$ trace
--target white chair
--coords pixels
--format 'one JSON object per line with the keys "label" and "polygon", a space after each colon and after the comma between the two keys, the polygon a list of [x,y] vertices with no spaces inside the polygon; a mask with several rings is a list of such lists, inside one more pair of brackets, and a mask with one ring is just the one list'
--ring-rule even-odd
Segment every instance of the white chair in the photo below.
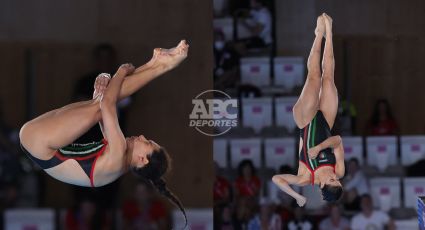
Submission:
{"label": "white chair", "polygon": [[213,28],[219,30],[223,32],[224,36],[226,41],[230,41],[233,40],[233,33],[234,29],[233,20],[231,17],[227,17],[223,18],[217,18],[213,19]]}
{"label": "white chair", "polygon": [[[196,229],[209,230],[213,230],[213,213],[212,209],[186,209],[186,212],[188,220],[188,228],[186,229]],[[173,221],[173,229],[181,229],[184,227],[185,221],[180,210],[176,209],[172,211]]]}
{"label": "white chair", "polygon": [[380,137],[366,137],[367,151],[367,162],[369,166],[377,166],[379,170],[384,171],[388,166],[393,165],[398,165],[397,156],[397,138],[394,136],[384,136]]}
{"label": "white chair", "polygon": [[303,85],[304,77],[304,62],[302,57],[275,57],[274,60],[274,71],[275,75],[274,80],[274,85],[284,86],[283,87],[288,90],[292,90],[294,87]]}
{"label": "white chair", "polygon": [[266,86],[270,85],[270,58],[266,57],[250,57],[248,58],[241,58],[240,63],[241,83],[246,84],[251,84],[257,86]]}
{"label": "white chair", "polygon": [[4,214],[4,229],[12,230],[31,229],[55,230],[55,211],[52,209],[7,209]]}
{"label": "white chair", "polygon": [[264,140],[265,152],[265,167],[274,169],[278,170],[281,165],[285,164],[295,168],[296,151],[294,138],[270,138]]}
{"label": "white chair", "polygon": [[415,208],[417,203],[417,197],[420,196],[425,196],[425,177],[419,177],[415,178],[404,178],[404,207],[409,208]]}
{"label": "white chair", "polygon": [[290,131],[294,130],[296,126],[296,124],[293,117],[293,113],[292,111],[294,106],[298,99],[297,97],[277,97],[274,102],[275,106],[275,110],[274,110],[276,122],[276,125],[285,127]]}
{"label": "white chair", "polygon": [[407,166],[415,163],[420,160],[425,158],[425,136],[401,136],[400,142],[401,144],[401,161],[403,166]]}
{"label": "white chair", "polygon": [[265,98],[246,98],[242,99],[242,122],[243,126],[247,127],[251,127],[258,133],[264,127],[272,125],[272,98],[263,97]]}
{"label": "white chair", "polygon": [[227,139],[219,138],[214,138],[213,141],[213,149],[214,161],[222,168],[226,168],[228,167],[227,156],[227,146],[228,142]]}
{"label": "white chair", "polygon": [[399,208],[401,203],[401,179],[397,177],[398,178],[386,178],[383,177],[379,178],[374,178],[370,179],[371,193],[373,201],[374,207],[382,210],[383,211],[388,211],[392,208]]}
{"label": "white chair", "polygon": [[231,164],[232,169],[233,168],[237,168],[239,164],[242,160],[248,159],[252,160],[253,163],[256,168],[259,168],[261,165],[261,140],[258,138],[248,138],[246,139],[234,139],[230,141]]}
{"label": "white chair", "polygon": [[356,158],[359,162],[360,166],[364,164],[363,151],[363,140],[361,136],[343,136],[342,139],[344,148],[344,152],[345,160],[349,160],[353,158]]}
{"label": "white chair", "polygon": [[394,221],[396,228],[396,229],[405,230],[403,229],[414,230],[419,230],[418,222],[418,218],[411,218],[413,219],[401,220],[396,220]]}

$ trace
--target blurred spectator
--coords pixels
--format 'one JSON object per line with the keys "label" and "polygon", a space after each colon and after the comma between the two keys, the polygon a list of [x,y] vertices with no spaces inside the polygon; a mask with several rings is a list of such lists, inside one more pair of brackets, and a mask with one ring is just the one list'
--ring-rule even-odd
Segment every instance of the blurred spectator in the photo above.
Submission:
{"label": "blurred spectator", "polygon": [[236,201],[235,220],[236,225],[236,229],[246,229],[248,221],[255,215],[257,208],[258,204],[258,200],[254,198],[250,197],[241,197]]}
{"label": "blurred spectator", "polygon": [[264,0],[250,0],[250,6],[249,17],[243,20],[242,19],[242,24],[252,33],[252,37],[243,40],[243,41],[247,49],[254,48],[259,48],[267,46],[272,43],[272,19],[271,14],[266,5]]}
{"label": "blurred spectator", "polygon": [[229,205],[225,205],[219,214],[220,216],[220,220],[218,224],[218,227],[215,227],[215,229],[224,230],[235,230],[237,229],[236,224],[233,218],[233,211],[231,206]]}
{"label": "blurred spectator", "polygon": [[244,160],[239,164],[238,169],[238,177],[235,182],[235,194],[237,198],[242,197],[258,197],[260,190],[261,186],[261,182],[260,180],[256,175],[256,170],[251,160]]}
{"label": "blurred spectator", "polygon": [[334,125],[333,132],[342,135],[355,135],[357,134],[356,130],[357,112],[355,106],[351,102],[344,99],[342,99],[339,104],[338,109],[336,124]]}
{"label": "blurred spectator", "polygon": [[373,210],[373,204],[371,196],[368,194],[366,194],[361,197],[361,212],[353,217],[351,221],[351,230],[363,230],[368,229],[381,230],[386,229],[391,230],[395,229],[395,225],[393,221],[387,213],[377,210]]}
{"label": "blurred spectator", "polygon": [[229,0],[215,0],[213,1],[214,9],[214,18],[227,16],[229,13]]}
{"label": "blurred spectator", "polygon": [[158,198],[156,194],[153,190],[153,187],[143,182],[139,182],[136,186],[134,193],[134,197],[130,199],[125,202],[122,208],[122,212],[124,225],[124,229],[132,230],[155,229],[171,229],[171,216],[169,211],[166,207],[164,203]]}
{"label": "blurred spectator", "polygon": [[347,173],[344,179],[345,199],[344,205],[347,210],[360,210],[360,196],[364,195],[369,193],[369,187],[368,183],[364,174],[360,169],[358,159],[353,158],[348,161],[347,168]]}
{"label": "blurred spectator", "polygon": [[16,206],[19,197],[18,190],[20,180],[19,179],[23,172],[22,167],[20,163],[19,156],[19,149],[17,145],[11,140],[12,136],[13,130],[5,124],[3,117],[3,112],[0,108],[0,210],[4,210],[6,208],[11,208]]}
{"label": "blurred spectator", "polygon": [[220,206],[226,204],[230,202],[231,193],[230,188],[231,190],[231,185],[229,181],[225,178],[219,175],[218,169],[218,165],[219,164],[215,163],[215,175],[216,175],[214,183],[214,189],[213,193],[214,201],[214,206]]}
{"label": "blurred spectator", "polygon": [[101,212],[92,199],[85,197],[79,201],[76,207],[67,211],[65,218],[65,230],[81,230],[100,229],[104,230],[108,229],[112,229],[112,220],[107,218]]}
{"label": "blurred spectator", "polygon": [[341,210],[339,206],[335,204],[332,204],[328,206],[329,212],[329,217],[328,217],[321,221],[319,226],[319,230],[348,230],[350,226],[350,221],[346,218],[341,216]]}
{"label": "blurred spectator", "polygon": [[398,126],[396,121],[393,116],[392,110],[390,106],[388,101],[385,99],[379,99],[375,104],[373,111],[373,114],[370,120],[367,128],[369,136],[370,135],[394,135],[398,133]]}
{"label": "blurred spectator", "polygon": [[76,85],[75,84],[73,99],[79,101],[84,100],[91,99],[93,94],[93,87],[95,78],[101,73],[109,73],[111,74],[115,72],[118,66],[117,63],[117,53],[115,49],[112,45],[104,43],[106,44],[100,44],[95,47],[93,51],[93,55],[94,69],[90,72],[86,74],[80,79],[78,81]]}
{"label": "blurred spectator", "polygon": [[256,215],[248,222],[247,229],[250,230],[281,230],[282,228],[282,222],[281,218],[278,214],[274,213],[275,208],[273,204],[268,201],[265,200],[265,199],[261,202],[260,213]]}
{"label": "blurred spectator", "polygon": [[224,33],[220,30],[214,30],[214,56],[215,60],[214,71],[214,88],[216,89],[223,90],[227,88],[233,88],[237,82],[238,78],[239,62],[239,56],[231,44],[225,41]]}
{"label": "blurred spectator", "polygon": [[294,219],[288,223],[288,230],[309,230],[313,229],[313,225],[312,224],[304,215],[304,209],[302,208],[297,206],[294,211]]}

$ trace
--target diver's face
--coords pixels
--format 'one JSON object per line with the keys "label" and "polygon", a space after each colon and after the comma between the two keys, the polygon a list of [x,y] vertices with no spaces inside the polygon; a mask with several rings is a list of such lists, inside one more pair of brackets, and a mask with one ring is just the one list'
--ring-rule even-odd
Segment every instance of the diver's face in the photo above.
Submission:
{"label": "diver's face", "polygon": [[322,188],[326,185],[335,186],[342,186],[342,185],[338,179],[335,174],[334,174],[330,176],[320,183],[320,188]]}
{"label": "diver's face", "polygon": [[148,164],[149,163],[149,159],[148,159],[153,152],[160,149],[160,146],[152,140],[148,140],[142,135],[139,136],[136,136],[128,137],[127,140],[133,143],[132,159],[131,163],[133,167],[139,168],[144,166]]}

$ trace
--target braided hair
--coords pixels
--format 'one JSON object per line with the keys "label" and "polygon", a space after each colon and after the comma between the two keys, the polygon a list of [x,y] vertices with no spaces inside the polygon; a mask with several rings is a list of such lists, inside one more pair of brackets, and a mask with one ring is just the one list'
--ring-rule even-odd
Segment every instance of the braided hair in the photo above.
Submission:
{"label": "braided hair", "polygon": [[187,227],[187,218],[185,210],[179,199],[170,191],[166,185],[166,181],[161,177],[170,170],[171,166],[171,160],[166,150],[162,147],[157,150],[154,150],[151,155],[146,156],[149,162],[147,165],[138,168],[134,167],[132,168],[132,172],[136,175],[149,186],[154,187],[160,194],[164,196],[176,205],[180,210],[183,214],[185,218],[185,225],[183,229]]}

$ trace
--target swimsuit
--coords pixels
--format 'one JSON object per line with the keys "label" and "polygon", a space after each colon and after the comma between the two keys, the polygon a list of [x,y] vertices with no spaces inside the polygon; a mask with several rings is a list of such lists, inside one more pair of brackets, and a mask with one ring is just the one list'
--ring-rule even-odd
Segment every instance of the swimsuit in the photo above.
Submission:
{"label": "swimsuit", "polygon": [[321,150],[315,159],[310,159],[308,155],[308,150],[313,147],[321,143],[327,139],[332,136],[330,128],[320,109],[312,120],[307,126],[300,130],[300,136],[303,141],[302,149],[299,153],[299,161],[303,163],[311,173],[312,181],[313,186],[314,184],[314,172],[319,168],[325,166],[329,166],[333,167],[335,172],[335,167],[336,161],[335,156],[332,149],[328,148]]}
{"label": "swimsuit", "polygon": [[107,141],[103,138],[101,141],[83,144],[74,143],[59,149],[55,151],[54,155],[51,159],[47,160],[42,160],[35,157],[21,145],[22,150],[26,153],[29,158],[37,164],[43,169],[48,169],[56,166],[60,164],[69,159],[75,159],[89,178],[91,186],[94,187],[94,180],[93,175],[95,167],[96,162],[99,156],[102,155],[105,150],[107,145]]}

